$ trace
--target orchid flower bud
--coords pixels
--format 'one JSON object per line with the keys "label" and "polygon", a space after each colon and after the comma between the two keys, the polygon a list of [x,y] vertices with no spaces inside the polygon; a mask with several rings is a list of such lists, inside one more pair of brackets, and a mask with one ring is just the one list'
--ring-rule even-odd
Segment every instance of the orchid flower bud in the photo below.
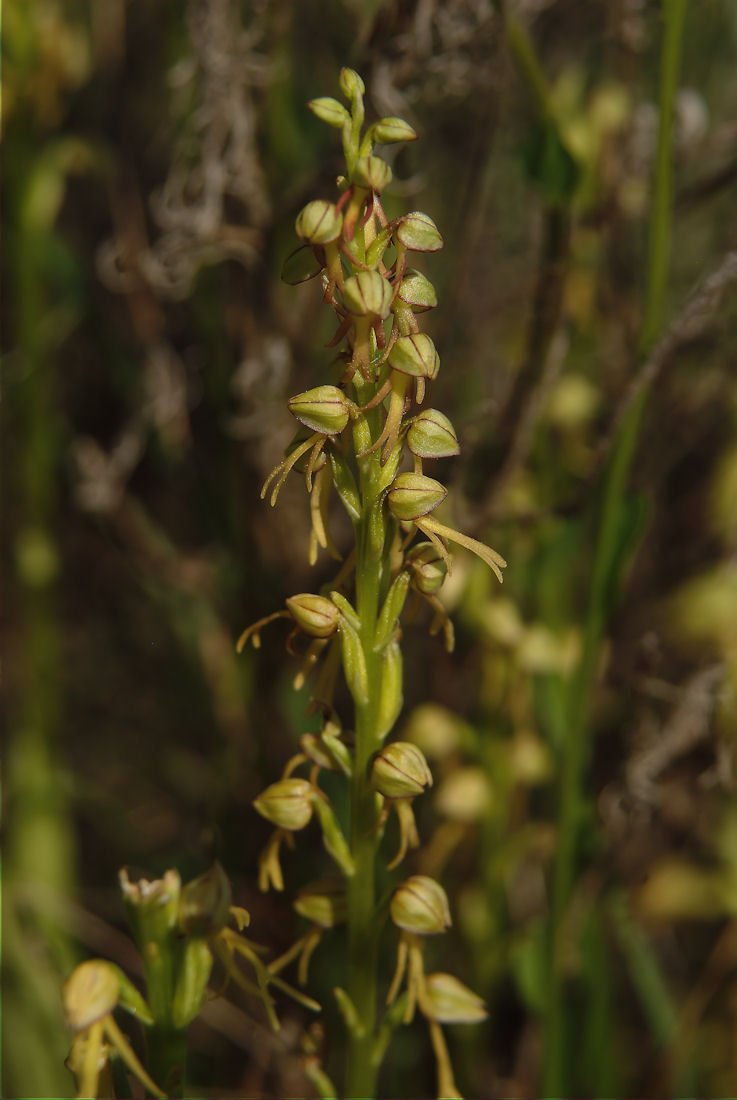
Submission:
{"label": "orchid flower bud", "polygon": [[345,886],[342,880],[332,877],[326,877],[315,881],[301,889],[294,902],[294,908],[299,914],[325,930],[345,922],[347,916],[347,898]]}
{"label": "orchid flower bud", "polygon": [[372,140],[380,144],[387,144],[404,141],[412,141],[417,140],[417,134],[413,127],[403,119],[396,117],[385,117],[374,123],[370,128]]}
{"label": "orchid flower bud", "polygon": [[371,773],[371,784],[380,793],[389,799],[412,798],[424,792],[427,787],[432,785],[433,779],[425,756],[417,746],[409,742],[396,741],[385,745],[374,758]]}
{"label": "orchid flower bud", "polygon": [[429,459],[450,457],[460,454],[460,449],[454,428],[447,416],[435,409],[426,409],[421,411],[411,424],[407,434],[407,443],[412,453],[421,458]]}
{"label": "orchid flower bud", "polygon": [[407,269],[398,289],[398,298],[416,312],[423,312],[437,306],[437,297],[435,289],[430,281],[422,273],[415,269]]}
{"label": "orchid flower bud", "polygon": [[289,611],[298,627],[305,633],[312,637],[319,638],[330,638],[338,628],[341,620],[341,614],[337,607],[327,598],[316,594],[306,593],[301,593],[287,599],[286,604]]}
{"label": "orchid flower bud", "polygon": [[80,1031],[90,1027],[95,1022],[110,1014],[118,1003],[120,986],[116,969],[105,960],[93,959],[84,962],[77,966],[63,987],[62,994],[63,1007],[67,1022],[74,1031]]}
{"label": "orchid flower bud", "polygon": [[185,885],[182,889],[179,901],[178,924],[182,931],[193,936],[205,936],[221,930],[228,922],[232,898],[230,884],[221,865],[216,862],[211,869]]}
{"label": "orchid flower bud", "polygon": [[395,235],[398,241],[407,249],[411,251],[430,252],[442,249],[444,241],[433,220],[430,216],[418,210],[407,214],[397,220]]}
{"label": "orchid flower bud", "polygon": [[318,118],[334,128],[341,129],[346,122],[350,122],[350,114],[340,102],[331,97],[319,97],[308,102],[307,106]]}
{"label": "orchid flower bud", "polygon": [[298,215],[294,225],[298,236],[307,243],[311,245],[322,245],[330,243],[338,239],[342,230],[342,216],[336,205],[326,200],[314,200],[307,204]]}
{"label": "orchid flower bud", "polygon": [[313,786],[308,780],[297,778],[287,778],[278,781],[268,787],[253,801],[253,805],[259,814],[278,827],[290,831],[298,831],[305,827],[312,817],[315,794]]}
{"label": "orchid flower bud", "polygon": [[332,385],[322,385],[296,395],[287,402],[290,412],[311,431],[323,433],[327,435],[336,435],[343,431],[349,420],[352,403],[342,390]]}
{"label": "orchid flower bud", "polygon": [[461,1023],[470,1024],[480,1022],[486,1018],[488,1014],[482,999],[451,974],[438,972],[426,976],[420,999],[420,1007],[424,1015],[440,1023]]}
{"label": "orchid flower bud", "polygon": [[341,69],[339,80],[339,86],[345,97],[349,99],[353,98],[357,94],[362,96],[365,92],[365,87],[364,82],[360,75],[354,70],[347,67]]}
{"label": "orchid flower bud", "polygon": [[390,182],[392,178],[392,171],[390,167],[382,158],[374,156],[364,156],[358,158],[352,174],[352,180],[357,186],[368,189],[380,194]]}
{"label": "orchid flower bud", "polygon": [[393,921],[399,928],[416,935],[438,934],[446,931],[452,924],[446,892],[435,880],[425,875],[414,875],[409,878],[395,890],[390,905],[390,914]]}
{"label": "orchid flower bud", "polygon": [[412,569],[412,583],[417,590],[424,595],[435,595],[441,588],[447,575],[447,565],[436,546],[429,542],[422,542],[414,545],[408,552],[405,559],[406,564]]}
{"label": "orchid flower bud", "polygon": [[343,290],[343,300],[350,313],[356,316],[367,316],[384,319],[389,315],[393,292],[391,284],[377,271],[361,271],[357,274],[346,279]]}
{"label": "orchid flower bud", "polygon": [[391,512],[400,520],[411,521],[419,518],[433,511],[446,497],[447,491],[441,483],[422,474],[410,473],[399,474],[387,496],[388,505]]}
{"label": "orchid flower bud", "polygon": [[426,333],[414,333],[409,335],[399,337],[393,345],[388,357],[390,366],[401,373],[415,377],[433,379],[437,376],[439,369],[439,357],[431,338]]}

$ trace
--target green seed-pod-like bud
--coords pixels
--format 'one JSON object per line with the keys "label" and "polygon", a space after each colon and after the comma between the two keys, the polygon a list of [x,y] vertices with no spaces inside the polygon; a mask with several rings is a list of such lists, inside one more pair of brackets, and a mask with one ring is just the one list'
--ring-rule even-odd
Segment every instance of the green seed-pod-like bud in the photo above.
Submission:
{"label": "green seed-pod-like bud", "polygon": [[365,91],[365,85],[360,75],[355,70],[345,67],[341,69],[339,80],[339,86],[346,98],[350,99],[356,94],[364,95]]}
{"label": "green seed-pod-like bud", "polygon": [[415,588],[424,595],[435,595],[441,588],[447,575],[447,564],[437,548],[431,542],[422,542],[413,546],[407,554],[404,562],[412,569],[412,582]]}
{"label": "green seed-pod-like bud", "polygon": [[119,980],[115,968],[105,960],[93,959],[84,962],[77,966],[63,986],[62,993],[63,1008],[67,1023],[75,1032],[83,1030],[112,1012],[119,1000]]}
{"label": "green seed-pod-like bud", "polygon": [[372,190],[379,195],[392,180],[392,169],[381,157],[371,156],[358,157],[352,176],[352,182],[358,186]]}
{"label": "green seed-pod-like bud", "polygon": [[299,914],[325,930],[345,922],[347,918],[347,899],[345,886],[342,880],[330,877],[317,880],[301,889],[294,902],[294,908]]}
{"label": "green seed-pod-like bud", "polygon": [[385,117],[374,123],[370,128],[372,140],[380,144],[387,144],[404,141],[412,141],[417,140],[417,134],[413,127],[403,119],[396,117]]}
{"label": "green seed-pod-like bud", "polygon": [[390,914],[393,921],[400,928],[408,932],[419,935],[435,934],[445,932],[452,924],[447,896],[441,885],[427,875],[413,875],[397,888],[392,897],[390,905]]}
{"label": "green seed-pod-like bud", "polygon": [[482,999],[451,974],[439,972],[427,975],[421,1001],[421,1007],[424,1014],[439,1023],[459,1023],[472,1024],[484,1020],[488,1014]]}
{"label": "green seed-pod-like bud", "polygon": [[350,117],[349,113],[341,103],[332,97],[319,97],[308,102],[307,106],[318,118],[334,128],[341,129],[345,123],[350,121]]}
{"label": "green seed-pod-like bud", "polygon": [[347,425],[350,414],[351,402],[340,388],[332,385],[322,385],[291,397],[287,403],[290,412],[303,424],[311,430],[329,435],[339,434]]}
{"label": "green seed-pod-like bud", "polygon": [[221,865],[216,862],[212,868],[183,887],[180,895],[178,917],[178,924],[182,931],[193,936],[206,936],[220,931],[228,922],[232,895],[229,881]]}
{"label": "green seed-pod-like bud", "polygon": [[394,726],[402,709],[403,701],[403,665],[401,647],[397,641],[391,641],[384,649],[382,655],[382,677],[376,728],[378,737],[382,739],[387,736]]}
{"label": "green seed-pod-like bud", "polygon": [[397,240],[409,251],[431,252],[442,249],[444,241],[433,220],[429,215],[419,211],[415,211],[402,216],[398,221],[395,233]]}
{"label": "green seed-pod-like bud", "polygon": [[343,291],[343,300],[350,313],[356,316],[368,316],[384,320],[389,314],[393,293],[392,285],[376,271],[362,271],[346,279]]}
{"label": "green seed-pod-like bud", "polygon": [[198,1015],[204,1003],[213,963],[213,957],[205,937],[197,935],[188,938],[185,942],[175,990],[171,1005],[172,1021],[175,1028],[183,1029]]}
{"label": "green seed-pod-like bud", "polygon": [[423,312],[437,306],[437,297],[435,289],[431,282],[420,272],[415,269],[408,269],[399,287],[398,296],[401,301],[408,305],[416,312]]}
{"label": "green seed-pod-like bud", "polygon": [[320,638],[328,638],[334,634],[340,624],[341,614],[337,607],[327,598],[316,594],[306,593],[301,593],[287,599],[286,604],[289,611],[299,628],[311,637]]}
{"label": "green seed-pod-like bud", "polygon": [[417,746],[409,742],[395,741],[383,747],[373,760],[371,775],[371,785],[380,793],[390,799],[412,798],[422,794],[427,787],[432,785],[433,779],[425,756]]}
{"label": "green seed-pod-like bud", "polygon": [[399,337],[395,342],[388,357],[390,365],[393,369],[410,376],[427,378],[431,380],[437,376],[439,369],[439,357],[432,339],[426,333],[416,333]]}
{"label": "green seed-pod-like bud", "polygon": [[436,480],[421,474],[411,473],[404,473],[397,476],[393,488],[387,493],[387,500],[390,511],[400,520],[411,521],[422,517],[437,508],[447,495],[447,491],[443,485]]}
{"label": "green seed-pod-like bud", "polygon": [[259,814],[278,827],[290,831],[297,831],[305,827],[312,817],[315,794],[313,786],[305,779],[291,777],[280,780],[266,788],[252,803]]}
{"label": "green seed-pod-like bud", "polygon": [[412,453],[419,457],[428,459],[450,457],[461,453],[454,427],[448,417],[436,409],[427,409],[420,412],[411,424],[407,434],[407,443]]}
{"label": "green seed-pod-like bud", "polygon": [[335,241],[340,236],[342,229],[342,215],[335,205],[327,200],[314,200],[307,204],[296,218],[295,227],[298,236],[310,245],[322,245]]}

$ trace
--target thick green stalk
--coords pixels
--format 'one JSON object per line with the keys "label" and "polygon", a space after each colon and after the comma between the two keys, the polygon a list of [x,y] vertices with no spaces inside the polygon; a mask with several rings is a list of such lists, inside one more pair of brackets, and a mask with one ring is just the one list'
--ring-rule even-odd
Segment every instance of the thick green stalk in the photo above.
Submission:
{"label": "thick green stalk", "polygon": [[[361,624],[360,635],[365,657],[368,677],[368,698],[366,704],[356,704],[356,737],[351,805],[351,849],[357,872],[349,881],[348,938],[348,991],[361,1025],[361,1033],[352,1032],[349,1039],[346,1096],[368,1098],[374,1096],[376,1073],[373,1058],[376,1011],[376,906],[375,869],[377,844],[375,795],[367,782],[370,760],[381,744],[378,726],[378,710],[381,693],[382,663],[381,654],[374,651],[374,640],[380,604],[384,553],[385,520],[375,513],[380,466],[378,454],[359,460],[361,479],[362,517],[357,526],[356,607]],[[376,526],[372,531],[372,514],[381,534],[377,540]]]}
{"label": "thick green stalk", "polygon": [[[603,635],[618,556],[621,511],[648,392],[644,390],[623,421],[605,477],[585,626],[581,664],[570,695],[568,730],[561,774],[557,847],[554,873],[551,923],[552,935],[543,1090],[546,1095],[560,1095],[565,1091],[566,1039],[565,988],[559,964],[558,939],[574,885],[583,807],[582,783],[589,753],[589,721]],[[650,228],[646,300],[640,351],[643,355],[649,350],[662,326],[665,312],[672,220],[672,173],[673,121],[687,0],[664,0],[664,35],[661,54],[659,102],[660,115]]]}

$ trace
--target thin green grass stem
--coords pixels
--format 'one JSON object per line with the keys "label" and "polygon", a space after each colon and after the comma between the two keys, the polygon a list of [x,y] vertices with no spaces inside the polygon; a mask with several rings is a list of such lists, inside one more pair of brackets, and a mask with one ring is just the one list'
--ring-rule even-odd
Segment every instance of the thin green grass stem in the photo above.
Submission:
{"label": "thin green grass stem", "polygon": [[[620,553],[621,515],[648,393],[644,390],[623,421],[605,474],[584,632],[581,663],[570,694],[568,727],[561,769],[557,843],[552,896],[550,964],[547,1012],[547,1031],[543,1073],[543,1092],[549,1096],[562,1095],[572,1083],[566,1081],[568,1019],[565,1008],[565,983],[559,960],[560,939],[575,880],[584,804],[582,784],[590,750],[590,723],[593,697],[611,594],[619,579],[614,572],[623,565]],[[656,155],[648,256],[648,275],[640,351],[643,356],[653,344],[664,322],[671,247],[673,123],[687,0],[666,0],[663,7],[664,33],[661,54],[659,98],[660,119]]]}

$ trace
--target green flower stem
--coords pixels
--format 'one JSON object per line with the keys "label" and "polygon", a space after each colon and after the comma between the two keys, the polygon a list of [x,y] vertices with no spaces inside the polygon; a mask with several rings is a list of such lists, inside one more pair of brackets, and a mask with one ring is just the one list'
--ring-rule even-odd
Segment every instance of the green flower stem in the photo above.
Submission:
{"label": "green flower stem", "polygon": [[158,1023],[146,1030],[147,1068],[149,1074],[171,1100],[178,1100],[182,1097],[187,1050],[187,1028],[179,1029]]}
{"label": "green flower stem", "polygon": [[[376,1014],[376,903],[375,870],[378,835],[374,828],[376,821],[376,800],[368,781],[370,760],[381,744],[379,721],[379,701],[381,697],[382,657],[373,650],[384,580],[384,546],[378,554],[375,526],[377,491],[381,470],[379,456],[375,453],[360,459],[362,516],[356,525],[357,554],[356,565],[356,608],[361,625],[360,634],[368,675],[368,698],[366,704],[356,704],[356,736],[351,805],[351,850],[356,870],[348,885],[348,992],[362,1025],[361,1033],[351,1033],[349,1039],[346,1096],[368,1098],[374,1096],[376,1072],[373,1055]],[[382,515],[380,522],[385,536],[386,522]]]}
{"label": "green flower stem", "polygon": [[[590,713],[610,594],[618,578],[614,574],[619,561],[621,511],[648,393],[645,388],[624,420],[612,454],[604,486],[584,635],[582,661],[570,696],[568,733],[561,777],[557,847],[553,881],[551,966],[547,1011],[547,1034],[542,1091],[547,1095],[561,1095],[567,1087],[564,1077],[566,1062],[566,1027],[564,979],[558,963],[558,939],[575,880],[583,806],[582,782],[588,758]],[[671,239],[673,121],[687,0],[666,0],[664,7],[664,37],[662,46],[659,101],[660,115],[649,245],[648,280],[641,346],[642,355],[650,349],[664,320]]]}

